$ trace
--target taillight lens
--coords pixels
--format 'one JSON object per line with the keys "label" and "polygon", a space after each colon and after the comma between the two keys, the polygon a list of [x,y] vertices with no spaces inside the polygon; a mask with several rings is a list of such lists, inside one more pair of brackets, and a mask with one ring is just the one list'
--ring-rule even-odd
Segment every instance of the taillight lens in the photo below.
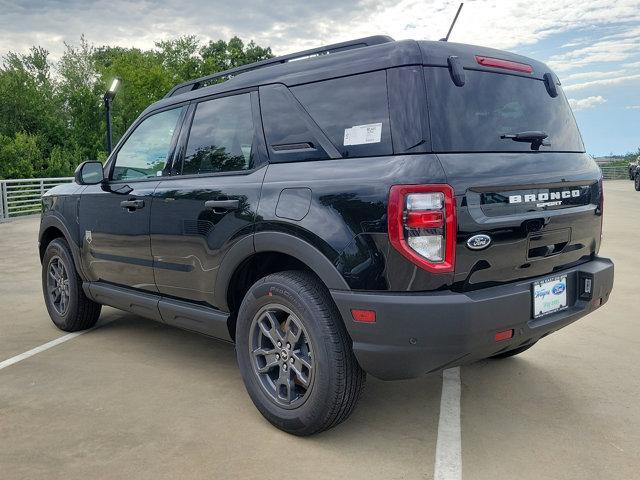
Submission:
{"label": "taillight lens", "polygon": [[445,184],[435,184],[433,185],[396,185],[391,187],[388,206],[388,229],[390,241],[394,248],[415,264],[426,270],[442,273],[454,271],[456,226],[455,207],[455,200],[452,187]]}
{"label": "taillight lens", "polygon": [[533,73],[533,67],[530,65],[522,63],[506,60],[483,56],[476,55],[476,60],[478,64],[484,66],[489,67],[498,68],[520,72],[529,74]]}

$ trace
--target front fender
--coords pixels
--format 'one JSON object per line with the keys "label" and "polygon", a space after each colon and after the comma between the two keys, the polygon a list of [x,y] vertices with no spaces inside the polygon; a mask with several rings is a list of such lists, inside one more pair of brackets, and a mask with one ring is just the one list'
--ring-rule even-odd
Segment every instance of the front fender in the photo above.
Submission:
{"label": "front fender", "polygon": [[[53,228],[61,232],[63,236],[70,248],[76,269],[81,278],[86,282],[87,278],[82,268],[80,247],[79,243],[78,232],[74,235],[71,229],[69,229],[64,221],[64,217],[58,212],[50,210],[49,212],[44,214],[41,220],[38,238],[38,245],[41,246],[47,231]],[[40,255],[41,259],[42,261],[42,255]]]}

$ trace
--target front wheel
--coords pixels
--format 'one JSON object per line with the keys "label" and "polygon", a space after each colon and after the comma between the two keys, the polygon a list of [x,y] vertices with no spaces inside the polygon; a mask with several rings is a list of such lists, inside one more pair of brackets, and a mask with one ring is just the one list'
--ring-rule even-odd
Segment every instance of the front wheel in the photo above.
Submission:
{"label": "front wheel", "polygon": [[252,401],[265,418],[279,429],[295,435],[306,436],[331,428],[346,419],[352,412],[360,396],[365,380],[365,374],[356,361],[348,335],[337,310],[325,286],[312,274],[299,271],[288,271],[267,276],[252,286],[246,295],[239,310],[236,331],[236,354],[242,377]]}
{"label": "front wheel", "polygon": [[101,306],[88,298],[81,287],[82,281],[77,273],[70,249],[66,241],[58,237],[47,246],[42,263],[42,285],[45,302],[50,317],[55,325],[63,331],[72,332],[93,327],[99,318]]}
{"label": "front wheel", "polygon": [[636,174],[634,183],[636,192],[637,191],[640,191],[640,174]]}

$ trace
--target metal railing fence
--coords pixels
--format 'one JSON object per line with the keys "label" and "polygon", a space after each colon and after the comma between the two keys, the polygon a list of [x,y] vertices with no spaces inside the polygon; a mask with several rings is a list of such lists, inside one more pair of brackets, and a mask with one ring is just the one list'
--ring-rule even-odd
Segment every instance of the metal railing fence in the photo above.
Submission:
{"label": "metal railing fence", "polygon": [[0,221],[19,216],[39,213],[41,210],[41,198],[46,192],[55,186],[73,181],[73,177],[64,177],[60,178],[44,178],[0,180]]}
{"label": "metal railing fence", "polygon": [[603,180],[610,180],[629,179],[628,166],[600,166],[601,170],[603,174]]}

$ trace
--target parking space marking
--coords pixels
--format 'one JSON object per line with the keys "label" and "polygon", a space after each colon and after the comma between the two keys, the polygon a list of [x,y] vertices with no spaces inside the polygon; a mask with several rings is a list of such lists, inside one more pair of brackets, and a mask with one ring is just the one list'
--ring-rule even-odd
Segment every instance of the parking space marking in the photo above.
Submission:
{"label": "parking space marking", "polygon": [[460,366],[446,370],[442,372],[443,380],[436,448],[436,455],[434,471],[434,480],[462,480],[461,443],[460,400],[461,395]]}
{"label": "parking space marking", "polygon": [[91,330],[84,330],[84,331],[69,333],[51,341],[8,359],[0,362],[0,370],[19,362],[32,356],[56,346]]}

